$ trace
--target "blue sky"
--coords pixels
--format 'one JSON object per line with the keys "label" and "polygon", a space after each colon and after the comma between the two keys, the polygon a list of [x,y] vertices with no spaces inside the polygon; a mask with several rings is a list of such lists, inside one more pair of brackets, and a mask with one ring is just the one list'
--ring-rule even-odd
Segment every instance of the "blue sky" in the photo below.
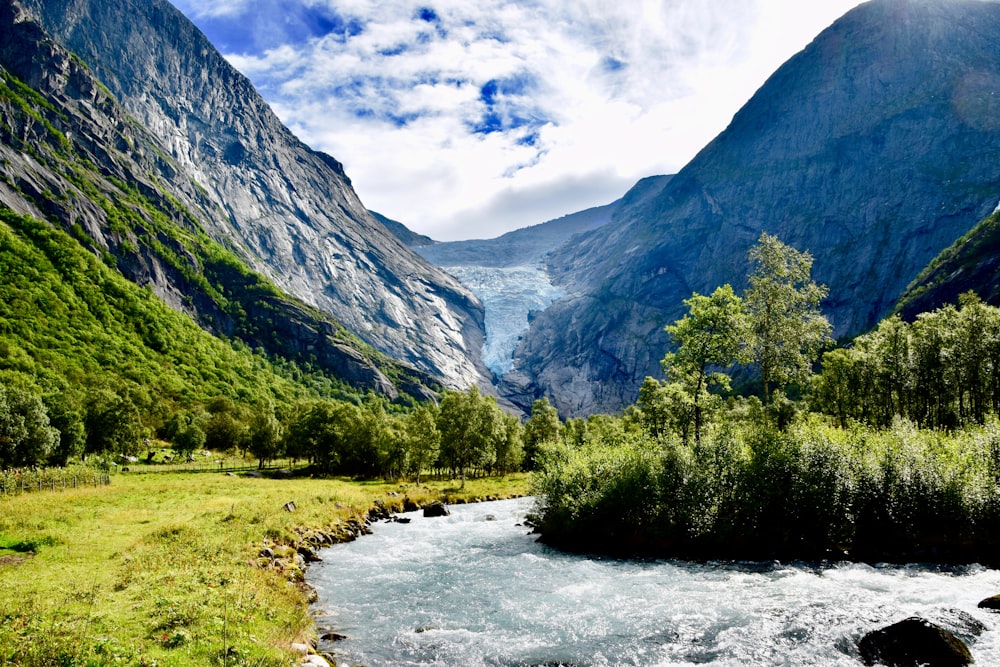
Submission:
{"label": "blue sky", "polygon": [[198,25],[229,60],[250,79],[282,119],[304,142],[341,160],[366,206],[440,240],[488,237],[617,199],[640,177],[677,171],[727,125],[736,111],[778,66],[859,1],[825,0],[463,0],[174,0],[174,4]]}

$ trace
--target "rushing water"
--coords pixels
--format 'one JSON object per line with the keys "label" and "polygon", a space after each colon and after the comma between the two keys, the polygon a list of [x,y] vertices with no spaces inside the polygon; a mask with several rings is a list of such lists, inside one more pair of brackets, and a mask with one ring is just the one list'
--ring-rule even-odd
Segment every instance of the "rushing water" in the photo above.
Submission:
{"label": "rushing water", "polygon": [[[975,607],[980,600],[1000,592],[1000,571],[982,568],[882,567],[854,564],[823,566],[804,564],[698,564],[675,561],[623,561],[562,554],[537,543],[526,527],[517,525],[533,504],[524,499],[453,507],[451,517],[426,519],[414,512],[410,524],[379,523],[373,535],[322,551],[323,562],[310,567],[308,580],[318,590],[317,623],[348,636],[348,640],[320,645],[342,664],[372,667],[416,665],[456,666],[559,665],[710,665],[743,666],[860,665],[855,643],[866,632],[916,614],[950,628],[967,642],[978,665],[1000,665],[1000,616]],[[987,628],[979,637],[972,631],[978,621]]]}

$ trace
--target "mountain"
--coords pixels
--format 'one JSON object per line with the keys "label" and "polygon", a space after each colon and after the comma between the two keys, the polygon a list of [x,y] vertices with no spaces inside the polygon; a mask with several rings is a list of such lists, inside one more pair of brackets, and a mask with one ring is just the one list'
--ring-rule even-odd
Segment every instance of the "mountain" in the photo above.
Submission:
{"label": "mountain", "polygon": [[553,220],[511,231],[493,239],[411,244],[420,255],[441,267],[464,266],[497,267],[532,266],[538,263],[541,259],[564,245],[574,236],[600,228],[609,222],[616,211],[622,206],[633,205],[659,192],[669,180],[671,176],[654,176],[641,179],[621,198],[612,203],[569,214]]}
{"label": "mountain", "polygon": [[617,409],[633,401],[645,375],[659,375],[659,361],[669,346],[662,327],[683,315],[682,300],[696,291],[705,295],[724,282],[742,288],[749,267],[745,254],[763,230],[814,256],[813,276],[831,289],[824,308],[839,337],[863,331],[889,312],[911,281],[930,261],[994,210],[1000,197],[1000,49],[1000,4],[975,0],[874,0],[850,11],[778,70],[733,118],[729,126],[652,198],[617,210],[608,224],[567,243],[548,258],[549,274],[567,294],[534,319],[515,356],[515,370],[505,376],[506,392],[522,401],[546,393],[565,416]]}
{"label": "mountain", "polygon": [[415,232],[411,230],[403,224],[374,211],[370,211],[371,215],[388,230],[400,241],[410,248],[414,247],[434,244],[436,242],[432,238]]}
{"label": "mountain", "polygon": [[[303,363],[314,363],[351,385],[395,398],[401,392],[427,398],[439,383],[434,377],[392,361],[361,342],[332,317],[276,288],[270,280],[250,269],[235,252],[207,237],[204,224],[216,214],[211,201],[168,155],[159,141],[124,110],[84,64],[52,40],[22,5],[13,2],[0,7],[0,212],[11,211],[4,225],[11,233],[21,229],[22,240],[48,236],[24,234],[24,216],[53,224],[121,275],[146,288],[179,312],[185,313],[215,335],[242,340],[246,345]],[[5,282],[14,278],[16,265],[10,263],[2,276],[13,300],[18,288]],[[20,326],[47,314],[22,311],[17,317]],[[90,275],[89,283],[110,284],[107,279]],[[136,326],[144,330],[157,327],[144,323]]]}
{"label": "mountain", "polygon": [[[75,55],[70,61],[91,71],[102,104],[119,103],[129,119],[125,126],[139,128],[152,145],[138,171],[129,172],[153,198],[174,199],[196,228],[278,288],[335,320],[375,349],[451,386],[489,385],[489,373],[478,358],[484,336],[482,305],[450,276],[415,255],[370,215],[357,197],[339,161],[305,146],[284,127],[245,77],[232,68],[195,26],[165,0],[16,0],[13,12],[23,5],[55,43]],[[132,148],[115,127],[108,127],[100,137],[74,136],[70,141],[91,140],[93,152],[115,156]],[[55,93],[73,98],[80,91],[93,98],[80,100],[84,110],[97,98],[85,91],[67,90]],[[60,71],[41,72],[31,86],[60,77]],[[172,301],[184,298],[182,288]]]}

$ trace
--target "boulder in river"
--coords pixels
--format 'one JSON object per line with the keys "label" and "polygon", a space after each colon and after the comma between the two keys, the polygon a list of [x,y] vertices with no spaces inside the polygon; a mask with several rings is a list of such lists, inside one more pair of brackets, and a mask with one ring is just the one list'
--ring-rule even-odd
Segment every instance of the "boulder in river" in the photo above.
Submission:
{"label": "boulder in river", "polygon": [[996,595],[989,598],[982,600],[978,605],[979,608],[985,609],[993,611],[1000,611],[1000,595]]}
{"label": "boulder in river", "polygon": [[434,501],[423,507],[423,517],[437,517],[450,516],[450,512],[445,504],[440,501]]}
{"label": "boulder in river", "polygon": [[882,629],[870,632],[858,643],[859,653],[867,666],[879,664],[889,667],[916,667],[923,665],[930,667],[964,667],[974,662],[971,654],[964,643],[949,631],[924,619],[912,617]]}

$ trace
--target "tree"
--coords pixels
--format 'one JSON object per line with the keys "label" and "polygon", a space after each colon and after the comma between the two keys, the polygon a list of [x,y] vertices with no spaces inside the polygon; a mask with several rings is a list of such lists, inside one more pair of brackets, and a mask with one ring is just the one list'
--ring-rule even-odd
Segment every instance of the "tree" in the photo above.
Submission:
{"label": "tree", "polygon": [[441,435],[441,459],[443,464],[458,472],[464,485],[466,473],[470,468],[487,468],[495,463],[497,442],[503,434],[502,413],[492,396],[482,397],[477,387],[473,386],[466,392],[446,391],[441,401],[438,424]]}
{"label": "tree", "polygon": [[85,420],[86,434],[85,452],[107,455],[112,454],[124,454],[129,455],[138,453],[143,433],[139,410],[131,399],[107,388],[97,388],[92,390],[88,398]]}
{"label": "tree", "polygon": [[534,401],[531,410],[531,415],[524,425],[523,444],[524,452],[523,465],[526,470],[534,469],[538,450],[547,442],[556,442],[560,440],[563,428],[556,408],[552,406],[547,398],[543,397]]}
{"label": "tree", "polygon": [[403,436],[407,453],[408,471],[415,476],[416,482],[419,485],[421,471],[432,466],[438,458],[441,440],[441,436],[436,423],[436,416],[430,407],[422,406],[416,409],[405,418],[403,424]]}
{"label": "tree", "polygon": [[79,456],[83,453],[86,437],[82,399],[77,393],[65,392],[47,395],[45,401],[50,423],[58,432],[57,441],[49,458],[49,464],[59,466],[65,466],[71,458]]}
{"label": "tree", "polygon": [[523,440],[524,428],[517,416],[501,412],[501,429],[495,444],[495,471],[502,476],[521,468],[524,456]]}
{"label": "tree", "polygon": [[11,467],[31,466],[43,464],[53,450],[58,439],[58,432],[49,425],[49,419],[40,397],[27,390],[16,387],[6,387],[0,384],[0,468]]}
{"label": "tree", "polygon": [[672,325],[665,326],[665,330],[677,347],[677,351],[666,354],[661,363],[668,378],[681,385],[691,398],[695,442],[700,442],[704,405],[709,391],[714,387],[729,388],[729,375],[712,369],[727,367],[748,361],[745,344],[747,323],[742,301],[729,284],[717,288],[709,298],[695,293],[683,302],[688,306],[688,313]]}
{"label": "tree", "polygon": [[260,461],[258,468],[262,469],[267,461],[279,457],[282,451],[282,444],[280,424],[274,415],[273,408],[269,405],[257,405],[254,410],[247,427],[246,435],[247,441],[247,450]]}
{"label": "tree", "polygon": [[755,268],[749,277],[749,287],[743,294],[748,320],[750,358],[759,370],[764,390],[765,406],[771,406],[771,385],[782,388],[792,383],[803,383],[811,375],[812,365],[825,345],[830,342],[831,324],[820,311],[820,304],[828,290],[811,279],[812,256],[807,252],[801,252],[781,242],[777,237],[762,233],[757,243],[748,253]]}

